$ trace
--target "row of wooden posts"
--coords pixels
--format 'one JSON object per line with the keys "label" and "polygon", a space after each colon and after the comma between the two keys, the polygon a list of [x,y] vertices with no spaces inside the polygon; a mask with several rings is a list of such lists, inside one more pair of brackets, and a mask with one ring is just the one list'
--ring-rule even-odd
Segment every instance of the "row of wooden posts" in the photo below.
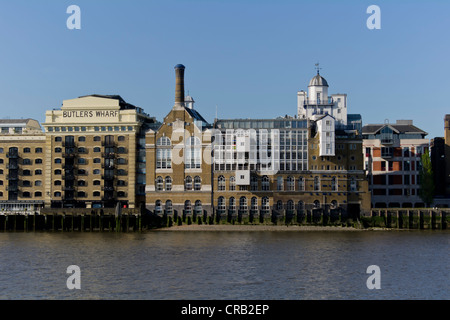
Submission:
{"label": "row of wooden posts", "polygon": [[78,231],[82,232],[87,231],[114,231],[118,232],[139,231],[143,231],[143,220],[141,214],[130,214],[118,216],[114,215],[84,214],[85,215],[65,214],[28,214],[26,215],[14,214],[8,215],[0,215],[0,231]]}

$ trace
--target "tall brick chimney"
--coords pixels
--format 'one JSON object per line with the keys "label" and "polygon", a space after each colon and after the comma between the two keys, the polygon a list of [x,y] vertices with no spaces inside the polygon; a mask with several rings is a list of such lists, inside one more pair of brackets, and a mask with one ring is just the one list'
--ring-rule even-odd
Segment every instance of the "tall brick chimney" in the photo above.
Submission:
{"label": "tall brick chimney", "polygon": [[177,64],[175,67],[176,82],[175,95],[175,103],[174,107],[183,107],[185,106],[185,102],[184,79],[184,74],[185,66],[181,64]]}

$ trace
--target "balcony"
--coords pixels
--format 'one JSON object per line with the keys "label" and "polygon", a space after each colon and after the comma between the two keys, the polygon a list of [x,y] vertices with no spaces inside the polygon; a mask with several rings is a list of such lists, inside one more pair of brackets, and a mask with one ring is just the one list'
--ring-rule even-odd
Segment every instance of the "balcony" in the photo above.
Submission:
{"label": "balcony", "polygon": [[76,167],[75,166],[74,164],[65,164],[63,167],[63,169],[68,170],[72,170]]}
{"label": "balcony", "polygon": [[102,157],[105,158],[115,158],[116,154],[115,152],[104,152],[106,153],[102,153]]}
{"label": "balcony", "polygon": [[17,158],[19,157],[18,152],[8,152],[6,155],[7,158]]}
{"label": "balcony", "polygon": [[20,188],[16,185],[17,186],[8,186],[6,187],[6,191],[18,191],[19,189]]}
{"label": "balcony", "polygon": [[105,174],[107,175],[103,175],[100,177],[104,180],[113,180],[117,177],[113,174]]}
{"label": "balcony", "polygon": [[18,175],[15,174],[13,175],[8,174],[6,178],[6,180],[17,180],[19,179]]}
{"label": "balcony", "polygon": [[103,164],[100,166],[104,169],[111,170],[115,168],[115,165],[113,164]]}
{"label": "balcony", "polygon": [[75,142],[71,141],[67,142],[62,142],[62,146],[64,147],[71,148],[75,148],[76,144],[75,146]]}
{"label": "balcony", "polygon": [[66,152],[68,153],[64,153],[62,154],[63,158],[72,158],[76,157],[76,153],[72,152]]}
{"label": "balcony", "polygon": [[75,186],[64,186],[63,190],[66,191],[75,191],[76,187],[75,189]]}
{"label": "balcony", "polygon": [[16,170],[19,168],[18,164],[8,164],[6,167],[7,169]]}
{"label": "balcony", "polygon": [[332,100],[334,99],[323,100],[319,99],[317,100],[305,100],[303,104],[304,107],[309,106],[315,106],[315,105],[319,106],[323,106],[334,105],[335,103],[336,102]]}
{"label": "balcony", "polygon": [[103,188],[102,186],[102,191],[114,191],[114,187],[112,186],[104,186]]}
{"label": "balcony", "polygon": [[75,180],[75,175],[73,174],[65,174],[67,175],[63,175],[62,178],[64,180]]}
{"label": "balcony", "polygon": [[380,143],[383,145],[392,145],[394,143],[394,139],[392,138],[382,138],[381,140],[380,138]]}

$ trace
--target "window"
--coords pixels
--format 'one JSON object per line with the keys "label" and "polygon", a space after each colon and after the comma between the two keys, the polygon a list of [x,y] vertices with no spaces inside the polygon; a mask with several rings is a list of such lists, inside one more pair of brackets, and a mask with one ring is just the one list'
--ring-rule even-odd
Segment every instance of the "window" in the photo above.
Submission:
{"label": "window", "polygon": [[246,213],[247,211],[247,198],[245,197],[241,197],[239,201],[239,209],[242,213]]}
{"label": "window", "polygon": [[277,190],[280,191],[284,191],[284,188],[283,177],[279,176],[277,178]]}
{"label": "window", "polygon": [[93,141],[97,141],[95,142],[101,141],[101,137],[99,136],[94,136]]}
{"label": "window", "polygon": [[60,137],[55,137],[55,142],[61,142],[62,140],[62,138]]}
{"label": "window", "polygon": [[81,142],[85,142],[86,140],[87,139],[83,136],[79,136],[81,137],[78,137],[78,141]]}
{"label": "window", "polygon": [[270,209],[270,207],[269,198],[267,197],[263,197],[262,200],[262,209],[263,213],[268,213]]}
{"label": "window", "polygon": [[31,198],[31,193],[29,192],[23,192],[22,195],[23,198]]}
{"label": "window", "polygon": [[231,191],[235,191],[236,189],[236,183],[235,176],[231,176],[229,182],[229,190]]}
{"label": "window", "polygon": [[55,153],[61,153],[62,152],[62,148],[58,147],[57,146],[54,150]]}
{"label": "window", "polygon": [[78,164],[86,164],[86,159],[84,158],[78,158],[78,162],[77,160]]}
{"label": "window", "polygon": [[314,191],[320,191],[320,178],[317,176],[315,176],[314,179]]}
{"label": "window", "polygon": [[298,210],[300,211],[304,209],[304,202],[303,201],[299,201],[298,204]]}
{"label": "window", "polygon": [[117,194],[118,197],[126,197],[126,193],[123,191],[118,191]]}
{"label": "window", "polygon": [[60,180],[55,180],[54,183],[55,186],[60,186],[62,184]]}
{"label": "window", "polygon": [[251,191],[257,191],[258,189],[258,177],[256,176],[251,176],[250,183],[250,187]]}
{"label": "window", "polygon": [[24,175],[22,176],[31,176],[31,170],[23,170],[22,174]]}
{"label": "window", "polygon": [[320,208],[320,201],[319,200],[315,200],[314,203],[314,208]]}
{"label": "window", "polygon": [[270,182],[268,176],[263,176],[262,179],[262,190],[265,191],[269,191],[270,189]]}
{"label": "window", "polygon": [[201,143],[199,138],[194,136],[192,136],[187,139],[185,154],[185,167],[186,169],[190,169],[201,168]]}
{"label": "window", "polygon": [[287,187],[288,191],[295,191],[295,182],[294,177],[290,176],[287,179]]}
{"label": "window", "polygon": [[192,184],[192,178],[191,176],[187,176],[185,179],[185,190],[187,191],[191,191],[193,187]]}
{"label": "window", "polygon": [[299,191],[304,191],[305,189],[305,182],[303,177],[299,177],[298,180],[298,187]]}
{"label": "window", "polygon": [[117,149],[117,153],[123,154],[127,152],[125,147],[118,147]]}
{"label": "window", "polygon": [[172,180],[170,176],[166,176],[165,179],[165,190],[167,191],[171,191],[172,189]]}
{"label": "window", "polygon": [[35,148],[35,153],[42,153],[43,151],[43,149],[41,148]]}
{"label": "window", "polygon": [[156,159],[156,168],[159,169],[168,169],[172,168],[171,164],[172,153],[171,146],[171,142],[169,138],[165,137],[162,137],[157,140]]}
{"label": "window", "polygon": [[222,196],[218,198],[218,208],[217,208],[219,213],[224,213],[225,211],[225,201],[224,196],[223,198]]}
{"label": "window", "polygon": [[194,209],[196,214],[200,215],[200,213],[201,215],[203,210],[202,207],[202,202],[199,200],[198,199],[195,203],[195,207]]}
{"label": "window", "polygon": [[229,200],[229,209],[231,213],[234,213],[236,210],[236,201],[234,197],[231,197]]}
{"label": "window", "polygon": [[201,190],[201,178],[199,176],[195,176],[194,181],[194,190],[199,191]]}
{"label": "window", "polygon": [[188,215],[192,213],[192,207],[191,202],[190,200],[186,200],[184,206],[184,210],[185,214],[189,214]]}
{"label": "window", "polygon": [[93,183],[93,185],[101,185],[101,181],[99,180],[94,180]]}
{"label": "window", "polygon": [[100,170],[98,169],[94,169],[93,172],[93,174],[100,174]]}
{"label": "window", "polygon": [[86,186],[86,181],[83,180],[79,180],[77,183],[78,186]]}
{"label": "window", "polygon": [[23,159],[23,160],[22,164],[25,165],[31,165],[32,163],[33,162],[29,159]]}
{"label": "window", "polygon": [[98,197],[102,194],[98,191],[94,191],[93,194],[94,197]]}
{"label": "window", "polygon": [[220,177],[219,175],[218,182],[218,191],[225,191],[226,189],[226,183],[225,178],[222,174]]}
{"label": "window", "polygon": [[61,164],[62,162],[63,161],[59,158],[55,158],[54,162],[56,163],[54,164]]}
{"label": "window", "polygon": [[161,200],[157,200],[155,203],[155,213],[160,215],[162,212],[162,204]]}
{"label": "window", "polygon": [[87,153],[86,148],[82,147],[79,147],[77,151],[79,152],[77,153]]}
{"label": "window", "polygon": [[94,158],[93,161],[93,163],[101,163],[101,159],[99,158]]}
{"label": "window", "polygon": [[42,164],[43,162],[43,160],[41,159],[35,159],[35,164]]}
{"label": "window", "polygon": [[163,178],[160,176],[158,176],[156,180],[156,191],[163,191]]}
{"label": "window", "polygon": [[62,173],[63,172],[59,169],[55,170],[54,169],[54,174],[57,175],[61,175]]}
{"label": "window", "polygon": [[350,191],[357,191],[357,183],[355,177],[352,177],[350,183]]}
{"label": "window", "polygon": [[125,141],[125,137],[123,136],[119,136],[118,139],[118,141]]}
{"label": "window", "polygon": [[25,187],[31,187],[31,182],[27,180],[23,180],[22,182],[22,186]]}
{"label": "window", "polygon": [[99,147],[94,147],[93,150],[95,153],[100,152],[101,152],[101,148]]}
{"label": "window", "polygon": [[332,177],[331,186],[332,191],[336,191],[338,190],[337,185],[337,179],[336,177]]}
{"label": "window", "polygon": [[251,210],[256,212],[258,209],[258,201],[256,197],[252,197],[251,202]]}
{"label": "window", "polygon": [[34,193],[34,197],[42,197],[42,192],[38,191]]}
{"label": "window", "polygon": [[86,193],[84,191],[80,191],[78,192],[77,193],[77,197],[83,198],[86,197]]}
{"label": "window", "polygon": [[36,169],[34,174],[37,175],[42,175],[42,170],[38,169],[37,170]]}
{"label": "window", "polygon": [[122,180],[118,180],[117,182],[117,186],[126,186],[126,181]]}
{"label": "window", "polygon": [[280,200],[278,200],[276,206],[277,210],[283,210],[283,202]]}

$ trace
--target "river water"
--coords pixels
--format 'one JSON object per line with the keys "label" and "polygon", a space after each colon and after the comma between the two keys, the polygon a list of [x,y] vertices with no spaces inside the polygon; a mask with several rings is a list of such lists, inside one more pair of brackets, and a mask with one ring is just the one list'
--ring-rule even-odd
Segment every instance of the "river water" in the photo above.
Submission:
{"label": "river water", "polygon": [[[191,300],[229,299],[250,300],[369,299],[450,299],[449,255],[450,231],[372,231],[350,232],[317,231],[285,232],[256,231],[250,232],[194,232],[148,231],[140,233],[88,232],[56,232],[0,233],[0,299],[135,299],[156,300],[160,299]],[[79,265],[81,289],[68,290],[66,283],[69,275],[66,268],[71,265]],[[379,265],[381,288],[369,290],[365,282],[372,275],[366,272],[369,265]]]}

